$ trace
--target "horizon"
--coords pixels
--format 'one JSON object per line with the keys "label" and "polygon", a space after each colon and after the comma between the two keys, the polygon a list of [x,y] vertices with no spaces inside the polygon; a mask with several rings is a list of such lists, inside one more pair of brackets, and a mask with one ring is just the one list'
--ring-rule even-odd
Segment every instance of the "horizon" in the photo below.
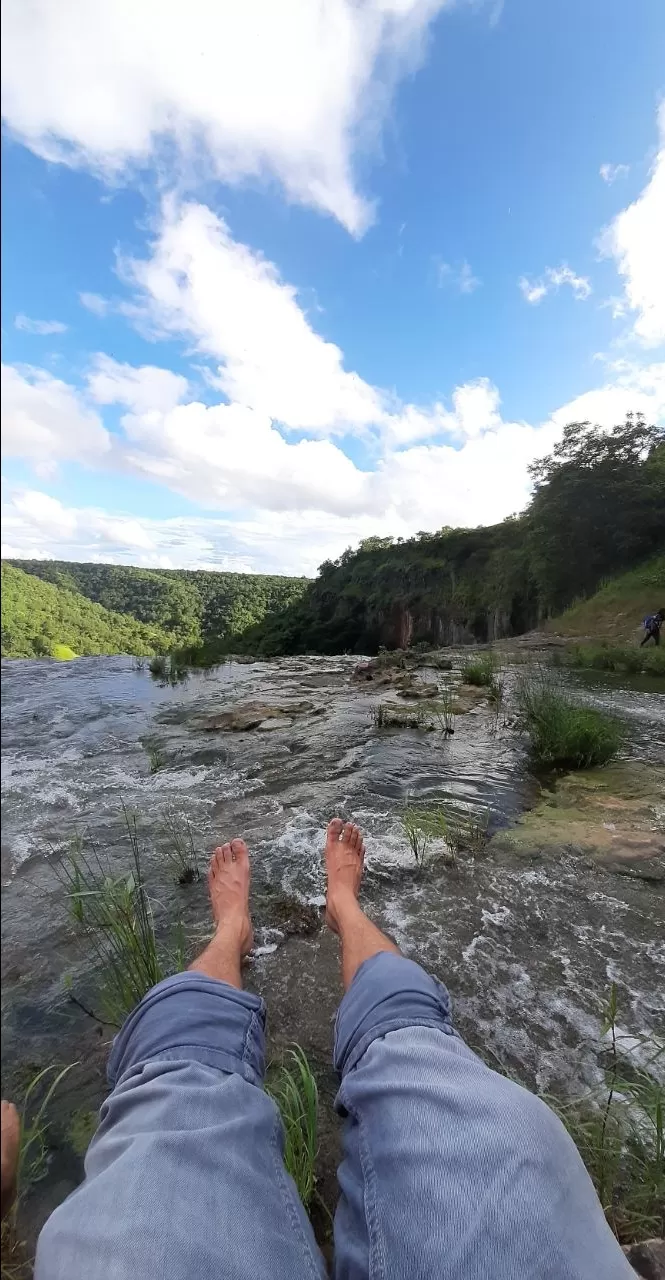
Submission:
{"label": "horizon", "polygon": [[129,29],[123,0],[89,0],[90,21],[82,29],[75,0],[6,1],[3,18],[3,560],[33,559],[313,578],[319,565],[372,536],[411,539],[421,530],[487,527],[523,512],[531,495],[529,464],[549,453],[570,420],[610,427],[632,411],[665,425],[665,11],[660,0],[586,0],[399,0],[326,0],[316,11],[294,0],[279,9],[262,0],[246,8],[193,0],[184,22],[175,8],[138,10]]}

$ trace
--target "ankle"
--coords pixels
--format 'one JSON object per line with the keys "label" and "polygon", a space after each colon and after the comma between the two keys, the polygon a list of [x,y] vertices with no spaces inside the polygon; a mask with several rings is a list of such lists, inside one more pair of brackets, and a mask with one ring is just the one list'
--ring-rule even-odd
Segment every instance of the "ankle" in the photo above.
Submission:
{"label": "ankle", "polygon": [[340,933],[347,923],[355,921],[360,917],[365,917],[354,891],[343,885],[328,891],[326,903],[328,911],[332,913],[338,925]]}

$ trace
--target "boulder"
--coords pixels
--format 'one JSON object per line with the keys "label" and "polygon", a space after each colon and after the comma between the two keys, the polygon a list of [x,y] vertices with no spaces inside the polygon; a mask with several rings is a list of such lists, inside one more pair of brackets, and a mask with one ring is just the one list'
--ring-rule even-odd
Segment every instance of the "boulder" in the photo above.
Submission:
{"label": "boulder", "polygon": [[[224,731],[245,732],[257,729],[279,728],[290,727],[294,718],[311,712],[316,713],[322,711],[309,701],[302,701],[273,705],[265,704],[257,701],[237,704],[228,710],[215,714],[204,721],[202,728],[206,731]],[[270,722],[279,721],[275,726]]]}

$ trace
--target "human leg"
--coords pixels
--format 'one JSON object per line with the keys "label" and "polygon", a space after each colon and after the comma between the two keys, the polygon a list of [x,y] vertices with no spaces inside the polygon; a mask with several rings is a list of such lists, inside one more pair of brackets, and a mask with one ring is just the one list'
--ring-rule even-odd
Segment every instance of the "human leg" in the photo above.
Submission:
{"label": "human leg", "polygon": [[573,1144],[555,1115],[537,1098],[491,1070],[465,1046],[452,1027],[449,995],[443,986],[408,959],[364,917],[351,890],[360,883],[363,841],[336,822],[326,845],[331,925],[341,936],[345,990],[336,1025],[335,1062],[341,1078],[336,1107],[345,1120],[343,1161],[339,1173],[341,1195],[335,1222],[335,1280],[430,1280],[467,1280],[470,1276],[506,1280],[625,1280],[633,1274],[606,1223],[592,1185]]}
{"label": "human leg", "polygon": [[102,1108],[100,1127],[85,1158],[85,1181],[49,1219],[38,1241],[35,1280],[159,1280],[262,1280],[278,1276],[314,1280],[326,1274],[306,1215],[282,1162],[282,1129],[275,1103],[263,1092],[265,1007],[258,997],[241,989],[241,959],[252,944],[248,902],[250,871],[245,842],[235,840],[214,853],[208,881],[217,929],[213,940],[189,970],[157,985],[132,1013],[116,1039],[108,1068],[113,1091]]}
{"label": "human leg", "polygon": [[3,1099],[1,1103],[1,1122],[0,1135],[1,1155],[0,1202],[0,1213],[3,1218],[11,1206],[15,1196],[20,1140],[20,1120],[15,1105]]}

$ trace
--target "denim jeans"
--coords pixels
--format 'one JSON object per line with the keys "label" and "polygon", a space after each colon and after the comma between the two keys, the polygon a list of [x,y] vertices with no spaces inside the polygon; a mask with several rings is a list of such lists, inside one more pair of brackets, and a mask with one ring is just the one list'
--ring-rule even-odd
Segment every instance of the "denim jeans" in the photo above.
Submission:
{"label": "denim jeans", "polygon": [[[340,1197],[335,1220],[335,1277],[344,1280],[623,1280],[635,1277],[607,1226],[592,1185],[573,1144],[555,1115],[539,1099],[486,1067],[453,1030],[447,990],[412,961],[384,952],[362,964],[341,1004],[335,1031],[335,1063],[341,1079],[335,1108],[344,1119],[344,1157],[339,1171]],[[259,997],[190,971],[155,986],[131,1015],[115,1041],[109,1064],[112,1093],[101,1109],[101,1124],[86,1157],[84,1183],[50,1216],[38,1243],[35,1280],[313,1280],[327,1273],[308,1219],[282,1163],[282,1129],[276,1106],[263,1090],[265,1006]]]}

